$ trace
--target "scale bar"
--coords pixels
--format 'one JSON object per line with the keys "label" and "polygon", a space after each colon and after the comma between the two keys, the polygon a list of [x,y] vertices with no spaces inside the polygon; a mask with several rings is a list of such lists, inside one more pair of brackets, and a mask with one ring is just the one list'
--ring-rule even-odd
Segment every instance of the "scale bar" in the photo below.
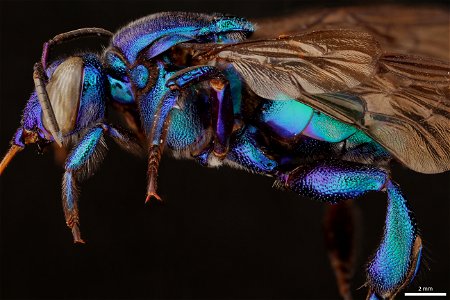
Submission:
{"label": "scale bar", "polygon": [[445,296],[448,294],[446,293],[431,293],[423,292],[420,292],[416,293],[405,293],[405,296]]}

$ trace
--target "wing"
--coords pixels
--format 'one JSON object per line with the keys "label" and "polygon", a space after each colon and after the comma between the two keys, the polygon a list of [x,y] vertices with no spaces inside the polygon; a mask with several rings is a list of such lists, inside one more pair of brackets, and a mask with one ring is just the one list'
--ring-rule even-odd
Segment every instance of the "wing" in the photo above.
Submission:
{"label": "wing", "polygon": [[367,33],[348,30],[324,30],[296,36],[280,38],[275,40],[256,41],[221,47],[209,52],[211,62],[221,67],[232,66],[240,75],[247,86],[260,97],[273,100],[296,99],[341,121],[356,125],[391,152],[393,156],[413,170],[424,173],[439,173],[450,169],[450,118],[449,114],[450,100],[450,67],[448,63],[414,56],[400,56],[382,55],[378,43]]}
{"label": "wing", "polygon": [[304,94],[303,102],[315,107],[337,119],[355,124],[384,147],[398,160],[411,169],[423,173],[438,173],[450,170],[450,64],[445,62],[412,56],[398,55],[384,55],[379,62],[379,71],[371,80],[351,90],[339,93],[310,96]]}
{"label": "wing", "polygon": [[368,32],[379,41],[383,49],[389,51],[407,53],[430,56],[445,60],[450,60],[450,28],[449,24],[450,10],[445,6],[390,5],[385,5],[330,8],[303,8],[299,11],[275,18],[259,19],[252,20],[257,26],[257,30],[251,38],[256,39],[267,39],[282,35],[292,35],[307,31],[326,29],[356,29]]}
{"label": "wing", "polygon": [[424,173],[438,173],[450,170],[450,64],[429,59],[400,55],[402,56],[385,56],[380,61],[380,71],[371,81],[352,90],[362,101],[365,108],[360,121],[361,126],[366,132],[387,149],[400,161],[413,170]]}
{"label": "wing", "polygon": [[217,59],[219,64],[231,64],[242,76],[251,89],[258,95],[264,98],[278,100],[296,98],[301,98],[302,93],[319,94],[335,92],[352,88],[371,78],[375,73],[378,59],[381,55],[381,49],[372,36],[364,32],[349,30],[324,30],[296,36],[285,37],[272,40],[267,40],[243,43],[222,48],[218,54],[212,53]]}

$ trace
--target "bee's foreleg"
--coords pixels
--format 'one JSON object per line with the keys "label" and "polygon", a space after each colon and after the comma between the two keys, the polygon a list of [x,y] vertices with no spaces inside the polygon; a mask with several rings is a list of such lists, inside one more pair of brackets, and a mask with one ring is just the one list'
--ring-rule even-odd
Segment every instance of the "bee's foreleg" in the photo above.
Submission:
{"label": "bee's foreleg", "polygon": [[419,266],[422,246],[421,239],[418,234],[416,224],[412,213],[406,200],[401,193],[398,185],[391,181],[387,172],[381,169],[372,166],[350,162],[327,161],[322,163],[303,166],[299,167],[292,171],[280,176],[281,185],[297,193],[322,201],[330,203],[336,203],[343,200],[353,199],[363,195],[370,191],[386,191],[388,198],[386,224],[382,241],[372,260],[368,265],[367,275],[370,299],[391,299],[408,284],[412,281]]}
{"label": "bee's foreleg", "polygon": [[122,149],[136,156],[141,157],[145,154],[144,150],[139,143],[136,137],[127,132],[114,127],[110,125],[102,124],[103,129]]}
{"label": "bee's foreleg", "polygon": [[81,238],[79,228],[78,198],[79,194],[78,187],[78,182],[91,176],[103,159],[107,148],[105,143],[104,136],[106,134],[113,138],[114,141],[127,151],[137,155],[141,155],[143,150],[132,136],[109,125],[99,123],[89,130],[71,152],[68,157],[65,164],[65,173],[63,179],[62,195],[63,201],[63,206],[67,225],[72,230],[74,242],[85,243]]}
{"label": "bee's foreleg", "polygon": [[72,232],[75,243],[84,243],[80,236],[79,225],[78,198],[79,194],[78,187],[78,182],[92,175],[96,168],[103,159],[105,153],[106,147],[104,139],[104,128],[101,126],[96,126],[89,130],[71,152],[68,157],[65,164],[65,172],[63,178],[62,194],[64,211],[66,223]]}

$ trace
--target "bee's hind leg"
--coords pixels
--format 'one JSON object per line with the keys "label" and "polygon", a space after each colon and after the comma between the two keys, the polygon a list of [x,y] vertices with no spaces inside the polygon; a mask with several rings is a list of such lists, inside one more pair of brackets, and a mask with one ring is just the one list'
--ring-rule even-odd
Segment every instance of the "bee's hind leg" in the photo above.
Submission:
{"label": "bee's hind leg", "polygon": [[391,299],[412,281],[420,263],[422,244],[413,215],[406,200],[403,196],[397,184],[391,181],[387,172],[379,168],[358,163],[341,161],[326,161],[321,163],[301,166],[288,173],[279,174],[280,186],[314,199],[329,203],[337,203],[344,200],[357,198],[370,191],[386,191],[388,200],[385,229],[381,243],[367,269],[367,285],[369,289],[368,299]]}

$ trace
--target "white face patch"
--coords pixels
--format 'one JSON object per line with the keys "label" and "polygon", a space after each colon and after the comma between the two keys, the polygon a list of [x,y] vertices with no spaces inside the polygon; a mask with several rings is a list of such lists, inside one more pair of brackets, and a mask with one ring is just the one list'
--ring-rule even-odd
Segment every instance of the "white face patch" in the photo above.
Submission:
{"label": "white face patch", "polygon": [[[67,59],[58,66],[52,75],[46,87],[50,102],[54,111],[58,125],[63,135],[68,133],[73,130],[78,114],[78,110],[82,85],[83,71],[83,60],[79,57],[72,57]],[[49,125],[44,117],[43,122],[44,127],[47,129]]]}

